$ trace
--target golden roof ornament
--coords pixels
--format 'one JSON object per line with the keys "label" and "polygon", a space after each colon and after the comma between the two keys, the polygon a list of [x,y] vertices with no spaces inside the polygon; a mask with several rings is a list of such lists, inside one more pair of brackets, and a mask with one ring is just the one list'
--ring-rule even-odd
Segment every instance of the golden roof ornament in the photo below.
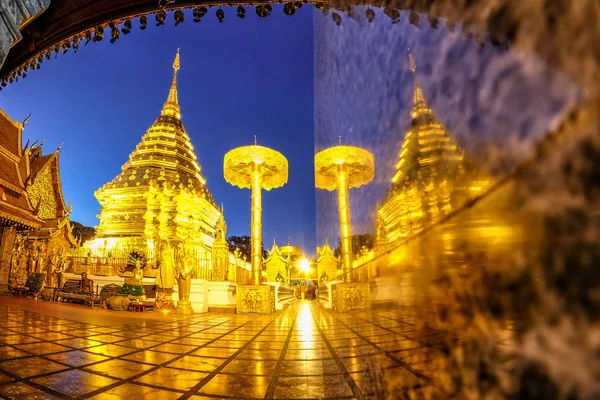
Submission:
{"label": "golden roof ornament", "polygon": [[416,64],[414,59],[410,51],[410,49],[408,49],[409,57],[409,68],[414,74],[416,71]]}
{"label": "golden roof ornament", "polygon": [[348,177],[348,188],[357,188],[370,182],[374,177],[374,156],[368,151],[359,147],[349,146],[345,146],[340,144],[317,153],[315,157],[315,180],[317,188],[332,191],[338,188],[338,171],[340,166],[343,166]]}

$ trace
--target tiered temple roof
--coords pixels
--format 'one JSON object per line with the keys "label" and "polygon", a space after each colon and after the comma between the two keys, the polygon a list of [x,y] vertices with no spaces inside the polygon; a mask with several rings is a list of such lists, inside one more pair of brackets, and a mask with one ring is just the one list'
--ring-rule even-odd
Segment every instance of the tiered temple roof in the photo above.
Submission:
{"label": "tiered temple roof", "polygon": [[418,233],[426,226],[438,220],[460,205],[465,200],[481,191],[489,183],[489,179],[481,174],[465,156],[464,152],[451,135],[437,119],[426,101],[422,90],[416,78],[416,64],[413,57],[409,54],[409,66],[415,76],[414,83],[412,121],[403,143],[390,189],[382,206],[378,211],[378,219],[377,235],[387,234],[387,243],[392,244],[402,239]]}
{"label": "tiered temple roof", "polygon": [[12,120],[4,111],[0,109],[0,225],[14,225],[20,230],[28,230],[40,228],[43,221],[37,217],[37,210],[31,202],[26,189],[29,167],[28,150],[22,147],[22,136],[23,124]]}

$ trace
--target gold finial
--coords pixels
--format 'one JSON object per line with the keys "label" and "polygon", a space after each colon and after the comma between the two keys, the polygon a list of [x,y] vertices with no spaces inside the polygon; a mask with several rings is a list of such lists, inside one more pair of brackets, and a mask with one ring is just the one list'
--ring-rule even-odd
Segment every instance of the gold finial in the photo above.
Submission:
{"label": "gold finial", "polygon": [[338,145],[341,146],[342,144],[342,139],[340,135],[338,138]]}
{"label": "gold finial", "polygon": [[257,137],[258,136],[254,135],[254,145],[257,145]]}
{"label": "gold finial", "polygon": [[180,48],[177,48],[177,53],[173,64],[173,68],[175,71],[176,73],[180,68]]}
{"label": "gold finial", "polygon": [[408,48],[409,58],[409,68],[414,74],[416,71],[416,64],[412,55],[410,51],[410,48]]}

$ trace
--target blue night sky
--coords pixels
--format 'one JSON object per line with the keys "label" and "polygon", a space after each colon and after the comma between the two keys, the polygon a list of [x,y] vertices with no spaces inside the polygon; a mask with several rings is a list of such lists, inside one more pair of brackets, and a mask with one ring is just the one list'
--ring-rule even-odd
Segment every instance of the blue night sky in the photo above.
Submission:
{"label": "blue night sky", "polygon": [[263,193],[263,243],[270,249],[274,236],[281,245],[289,239],[310,254],[315,252],[315,202],[313,156],[313,11],[307,6],[291,17],[285,16],[279,6],[274,6],[273,14],[265,20],[259,19],[251,8],[243,21],[235,15],[235,9],[226,9],[225,21],[221,25],[214,16],[214,9],[199,23],[194,23],[189,12],[184,23],[174,28],[171,15],[167,25],[157,28],[151,22],[144,32],[136,28],[111,46],[107,38],[98,44],[91,43],[76,54],[69,53],[44,63],[41,70],[29,73],[27,78],[6,88],[0,95],[0,106],[14,119],[22,121],[32,112],[32,117],[24,132],[24,141],[48,138],[44,147],[46,153],[52,151],[64,140],[60,161],[62,182],[66,201],[73,204],[72,219],[94,227],[98,222],[99,205],[93,194],[96,189],[116,176],[145,132],[159,115],[172,79],[172,65],[177,47],[181,48],[181,68],[178,81],[182,120],[194,146],[208,186],[218,203],[223,202],[229,235],[250,235],[250,191],[230,186],[223,178],[223,155],[232,148],[253,143],[253,135],[257,135],[258,143],[281,151],[289,159],[289,182],[283,188]]}

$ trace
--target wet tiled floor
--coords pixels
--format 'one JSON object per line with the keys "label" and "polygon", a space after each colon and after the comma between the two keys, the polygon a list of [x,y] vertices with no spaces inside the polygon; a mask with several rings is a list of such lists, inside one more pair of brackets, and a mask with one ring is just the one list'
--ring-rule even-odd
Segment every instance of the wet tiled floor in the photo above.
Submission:
{"label": "wet tiled floor", "polygon": [[[428,373],[432,360],[443,355],[435,349],[440,334],[416,328],[414,317],[406,311],[376,311],[339,315],[308,301],[300,301],[272,316],[249,316],[209,313],[192,315],[187,317],[152,315],[127,319],[129,313],[119,313],[76,306],[47,303],[44,307],[28,308],[26,301],[3,296],[0,300],[0,315],[4,328],[0,333],[0,396],[4,398],[27,399],[189,399],[226,398],[351,399],[378,398],[380,393],[392,393],[392,398],[401,398],[408,390],[437,391]],[[54,308],[68,311],[57,316]]]}

